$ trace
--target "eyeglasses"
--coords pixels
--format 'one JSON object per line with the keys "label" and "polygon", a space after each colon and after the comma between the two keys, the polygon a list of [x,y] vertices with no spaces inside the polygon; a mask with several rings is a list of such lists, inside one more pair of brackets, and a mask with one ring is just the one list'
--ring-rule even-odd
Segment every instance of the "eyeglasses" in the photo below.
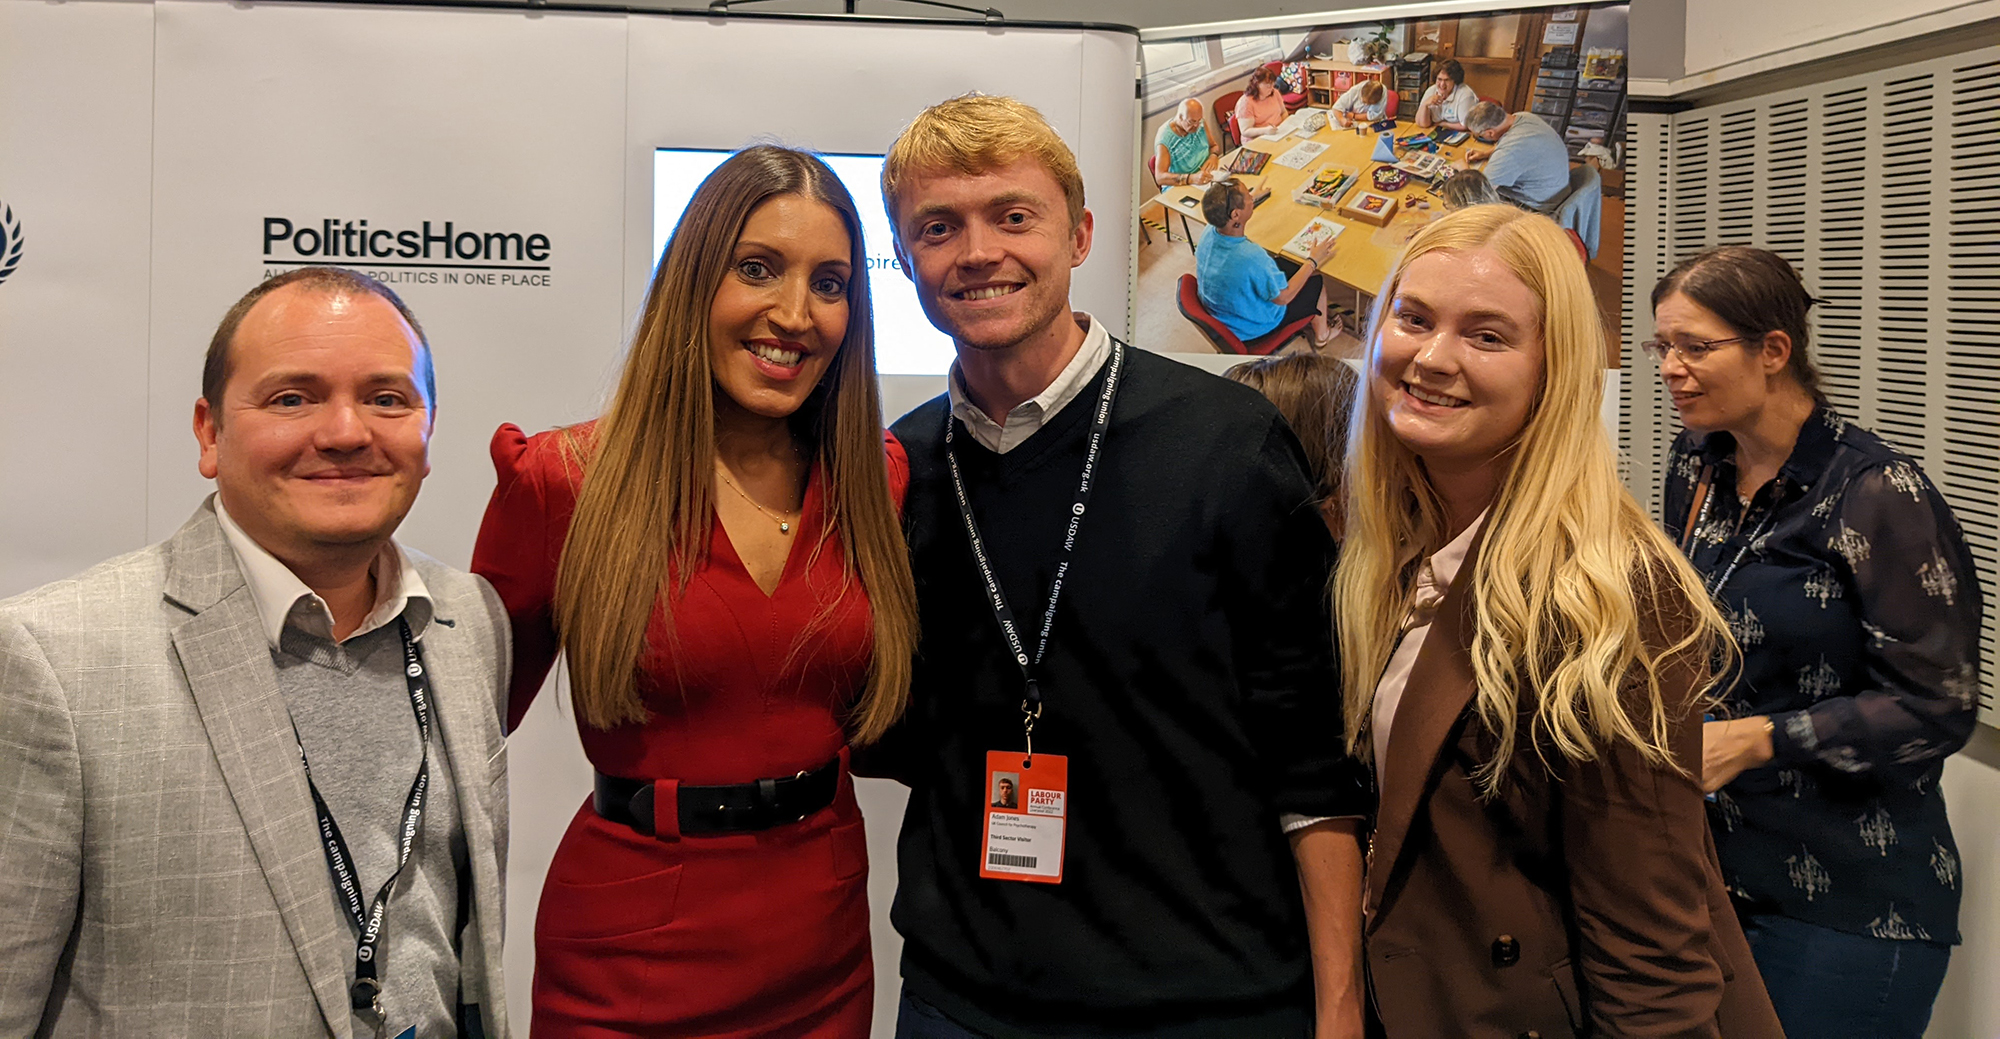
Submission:
{"label": "eyeglasses", "polygon": [[1697,362],[1722,346],[1734,343],[1745,342],[1756,337],[1746,336],[1703,340],[1692,340],[1681,344],[1656,338],[1639,343],[1637,347],[1658,362],[1663,362],[1669,352],[1677,354],[1685,364]]}

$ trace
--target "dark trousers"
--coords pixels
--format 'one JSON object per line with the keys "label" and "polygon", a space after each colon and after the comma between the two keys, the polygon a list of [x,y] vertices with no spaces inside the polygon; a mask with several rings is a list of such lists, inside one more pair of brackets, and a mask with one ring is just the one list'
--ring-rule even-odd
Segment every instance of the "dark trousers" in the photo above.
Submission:
{"label": "dark trousers", "polygon": [[[914,996],[905,988],[901,997],[894,1039],[992,1039],[988,1036],[958,1023],[930,1004]],[[1244,1037],[1244,1039],[1270,1039],[1270,1037]]]}
{"label": "dark trousers", "polygon": [[1324,275],[1319,272],[1313,272],[1305,282],[1298,293],[1286,306],[1286,310],[1280,321],[1280,326],[1301,317],[1314,317],[1319,315]]}
{"label": "dark trousers", "polygon": [[[1285,312],[1273,328],[1281,327],[1301,317],[1318,316],[1321,298],[1324,287],[1324,274],[1315,270],[1303,284],[1298,294],[1286,305]],[[1281,272],[1289,279],[1302,265],[1283,255],[1276,258]],[[1316,333],[1308,332],[1308,337]]]}
{"label": "dark trousers", "polygon": [[905,989],[902,994],[896,1024],[895,1039],[990,1039],[983,1034],[961,1025],[947,1017],[935,1007],[913,996]]}
{"label": "dark trousers", "polygon": [[1922,1039],[1949,962],[1950,946],[1932,941],[1884,939],[1842,932],[1774,914],[1743,915],[1747,942],[1787,1035],[1821,1039]]}

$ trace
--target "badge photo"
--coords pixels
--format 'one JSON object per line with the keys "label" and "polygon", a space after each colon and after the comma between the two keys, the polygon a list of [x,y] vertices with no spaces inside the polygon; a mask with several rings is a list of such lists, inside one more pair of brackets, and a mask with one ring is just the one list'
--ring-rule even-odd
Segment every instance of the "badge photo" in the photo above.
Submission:
{"label": "badge photo", "polygon": [[1061,878],[1067,815],[1067,758],[1061,755],[1037,754],[1030,756],[1017,751],[989,751],[986,760],[986,802],[980,873],[982,878],[1059,884]]}

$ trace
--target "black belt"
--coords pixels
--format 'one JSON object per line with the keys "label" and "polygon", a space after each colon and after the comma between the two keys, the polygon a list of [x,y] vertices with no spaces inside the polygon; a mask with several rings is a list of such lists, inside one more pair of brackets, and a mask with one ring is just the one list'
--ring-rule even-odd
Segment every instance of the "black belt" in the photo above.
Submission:
{"label": "black belt", "polygon": [[[784,778],[767,778],[741,784],[709,786],[677,785],[678,828],[683,835],[735,832],[760,830],[798,821],[832,804],[838,787],[841,760],[837,757],[817,769]],[[592,805],[599,815],[648,836],[655,836],[655,781],[610,776],[597,771]]]}

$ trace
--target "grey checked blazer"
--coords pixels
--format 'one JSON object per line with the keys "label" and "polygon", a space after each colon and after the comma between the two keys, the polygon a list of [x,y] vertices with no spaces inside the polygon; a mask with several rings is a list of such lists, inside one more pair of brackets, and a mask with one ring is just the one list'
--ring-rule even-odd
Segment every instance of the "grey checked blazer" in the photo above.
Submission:
{"label": "grey checked blazer", "polygon": [[[205,503],[171,539],[0,603],[0,1036],[350,1037],[345,975],[355,951],[351,924],[338,912],[295,739],[256,609],[210,504]],[[466,1002],[479,1004],[487,1036],[506,1037],[501,956],[508,809],[502,720],[511,654],[506,617],[497,595],[483,580],[410,553],[434,598],[435,618],[422,641],[470,858],[472,907],[460,938]]]}

